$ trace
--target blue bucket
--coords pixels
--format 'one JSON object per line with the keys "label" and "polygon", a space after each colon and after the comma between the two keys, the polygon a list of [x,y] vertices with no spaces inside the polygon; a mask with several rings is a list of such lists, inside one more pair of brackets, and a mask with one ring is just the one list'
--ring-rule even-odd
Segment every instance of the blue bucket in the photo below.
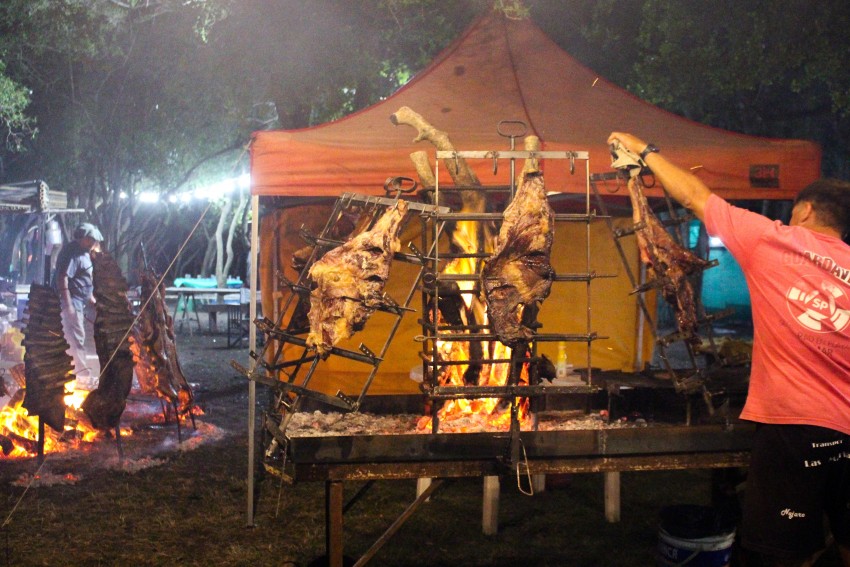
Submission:
{"label": "blue bucket", "polygon": [[730,562],[735,535],[734,526],[720,515],[715,509],[703,506],[687,505],[678,505],[662,509],[658,538],[657,557],[659,567],[685,566],[692,567],[727,567]]}

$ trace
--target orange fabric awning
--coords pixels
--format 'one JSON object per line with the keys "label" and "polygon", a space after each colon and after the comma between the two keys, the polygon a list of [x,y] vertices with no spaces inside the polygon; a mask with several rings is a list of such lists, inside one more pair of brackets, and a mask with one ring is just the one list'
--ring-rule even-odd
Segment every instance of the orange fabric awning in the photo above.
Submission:
{"label": "orange fabric awning", "polygon": [[[612,130],[629,131],[660,146],[665,156],[682,166],[692,168],[714,190],[728,199],[790,199],[804,186],[820,176],[821,151],[817,144],[807,141],[752,137],[703,125],[665,111],[643,101],[602,78],[569,56],[529,20],[517,21],[493,14],[480,18],[427,68],[393,95],[375,105],[334,122],[300,130],[255,132],[251,148],[252,193],[259,195],[336,196],[345,191],[380,194],[388,176],[416,176],[408,154],[417,150],[435,151],[428,143],[413,143],[416,132],[408,126],[393,126],[388,117],[402,106],[408,106],[449,135],[458,150],[509,150],[509,140],[498,135],[497,126],[500,120],[522,120],[542,140],[543,149],[589,151],[591,174],[611,171],[606,139]],[[556,163],[546,166],[547,187],[553,191],[583,192],[585,180]],[[508,179],[506,166],[494,177],[489,160],[471,162],[483,183],[503,183]]]}

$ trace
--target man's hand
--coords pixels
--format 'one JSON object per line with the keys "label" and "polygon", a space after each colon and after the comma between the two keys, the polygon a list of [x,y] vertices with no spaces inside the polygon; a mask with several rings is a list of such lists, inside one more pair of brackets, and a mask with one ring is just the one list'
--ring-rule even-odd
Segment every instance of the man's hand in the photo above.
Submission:
{"label": "man's hand", "polygon": [[[712,192],[703,182],[690,172],[675,165],[658,153],[652,152],[643,158],[647,165],[670,195],[683,206],[691,210],[698,219],[703,220],[706,204]],[[647,148],[647,143],[639,138],[630,134],[621,132],[612,132],[607,139],[609,144],[619,143],[623,147],[635,154],[639,155]]]}
{"label": "man's hand", "polygon": [[607,141],[609,145],[612,145],[619,142],[619,144],[638,156],[645,148],[648,144],[642,140],[628,133],[612,132]]}

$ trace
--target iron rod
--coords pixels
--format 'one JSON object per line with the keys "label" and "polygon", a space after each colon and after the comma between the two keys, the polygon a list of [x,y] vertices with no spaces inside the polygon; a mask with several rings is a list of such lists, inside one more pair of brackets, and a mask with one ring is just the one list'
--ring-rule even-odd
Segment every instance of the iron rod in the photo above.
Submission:
{"label": "iron rod", "polygon": [[441,486],[442,480],[438,479],[432,481],[430,485],[420,494],[375,542],[354,565],[354,567],[361,567],[366,564],[401,527],[419,507],[423,503],[432,495],[435,490]]}

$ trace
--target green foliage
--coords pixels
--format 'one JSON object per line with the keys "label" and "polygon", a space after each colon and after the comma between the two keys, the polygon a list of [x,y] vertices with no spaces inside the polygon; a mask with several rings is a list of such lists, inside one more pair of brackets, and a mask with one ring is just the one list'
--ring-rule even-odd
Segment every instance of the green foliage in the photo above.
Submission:
{"label": "green foliage", "polygon": [[673,0],[647,0],[644,4],[638,43],[643,53],[635,65],[636,77],[629,87],[640,97],[685,116],[716,126],[756,135],[812,138],[822,143],[826,151],[826,171],[833,174],[846,174],[847,149],[850,137],[847,119],[850,112],[850,71],[846,64],[850,48],[850,4],[841,0],[830,0],[814,3],[806,1],[728,0],[713,3]]}
{"label": "green foliage", "polygon": [[5,75],[5,64],[0,60],[0,129],[4,134],[6,148],[12,151],[20,151],[24,139],[35,135],[34,119],[26,115],[25,111],[30,102],[28,90]]}

